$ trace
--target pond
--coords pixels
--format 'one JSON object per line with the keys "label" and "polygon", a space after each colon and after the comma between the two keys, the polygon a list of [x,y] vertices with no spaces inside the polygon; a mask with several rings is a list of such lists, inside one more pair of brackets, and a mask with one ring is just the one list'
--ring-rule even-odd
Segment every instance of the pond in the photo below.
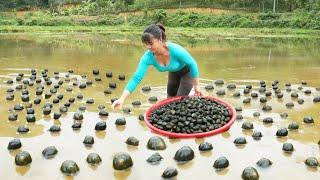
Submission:
{"label": "pond", "polygon": [[[237,119],[229,131],[210,137],[194,139],[171,139],[162,137],[167,145],[167,150],[158,151],[163,158],[159,165],[150,165],[145,160],[156,151],[149,150],[146,145],[149,138],[156,135],[149,130],[143,121],[138,121],[138,115],[144,113],[153,104],[147,99],[154,95],[160,100],[166,99],[166,89],[167,73],[159,73],[151,66],[146,76],[131,96],[126,100],[125,107],[132,111],[128,114],[119,110],[111,111],[111,99],[120,96],[131,75],[135,72],[140,58],[146,48],[139,40],[138,32],[132,34],[126,33],[48,33],[31,34],[17,33],[0,35],[0,74],[1,82],[0,89],[2,101],[0,112],[0,143],[1,177],[8,179],[41,179],[45,177],[51,179],[73,179],[59,172],[63,160],[74,160],[81,169],[74,179],[101,179],[107,177],[114,179],[160,179],[163,171],[170,166],[178,169],[177,179],[210,179],[214,178],[239,179],[244,168],[251,166],[257,169],[261,179],[281,179],[285,178],[304,179],[320,179],[319,168],[308,168],[304,162],[306,158],[314,156],[319,159],[320,155],[318,142],[320,138],[320,103],[314,103],[313,98],[320,95],[320,39],[312,38],[233,38],[220,36],[191,38],[177,35],[169,35],[169,40],[184,46],[197,61],[200,72],[200,80],[201,86],[206,95],[217,96],[216,91],[225,90],[226,94],[218,97],[243,110],[236,113],[244,118]],[[30,77],[32,68],[37,72],[36,76],[40,79],[43,71],[53,81],[52,85],[46,85],[44,81],[25,87],[29,90],[31,104],[36,97],[41,97],[41,104],[34,104],[36,123],[26,123],[26,110],[13,112],[14,104],[29,104],[21,101],[22,90],[15,89],[18,84],[23,84],[23,80]],[[128,152],[133,160],[133,167],[126,171],[115,171],[112,166],[113,156],[118,152]],[[179,164],[173,159],[175,152],[184,145],[191,146],[196,156],[191,162]],[[262,111],[262,103],[258,100],[265,95],[259,92],[261,79],[266,82],[267,87],[272,93],[267,102],[273,109],[268,112]],[[22,150],[31,153],[32,162],[29,166],[21,167],[15,165],[15,155]],[[87,107],[83,112],[82,128],[76,131],[71,128],[74,122],[73,115],[82,106]],[[287,127],[292,121],[300,125],[298,130],[290,130],[288,136],[280,138],[276,137],[276,131],[282,127]],[[240,127],[245,120],[252,122],[255,130],[262,131],[263,137],[259,140],[254,140],[251,136],[254,130],[244,130]],[[85,159],[90,152],[96,152],[102,157],[102,163],[98,166],[90,166]],[[221,156],[226,156],[230,164],[228,168],[218,171],[213,168],[214,161]],[[72,97],[76,100],[58,120],[54,120],[53,114]],[[59,151],[54,158],[47,160],[40,154],[47,146],[55,146]],[[54,104],[50,115],[43,115],[42,107],[48,102],[52,103],[59,93],[64,95],[59,102]],[[244,104],[243,100],[251,95],[242,93],[246,85],[252,85],[252,92],[257,92],[259,97],[251,99],[250,103]],[[21,149],[10,151],[6,148],[13,137],[20,138],[22,145]],[[271,167],[264,169],[257,166],[255,162],[264,157],[270,159],[273,163]],[[214,149],[209,152],[199,152],[198,147],[201,142],[210,142]],[[278,99],[271,85],[277,79],[284,97]],[[63,83],[51,97],[46,99],[44,94],[49,92],[60,79]],[[283,153],[282,144],[289,141],[294,147],[294,153]],[[138,146],[128,146],[125,142],[129,136],[134,136],[140,141]],[[108,128],[104,131],[94,131],[95,124],[100,121],[106,122]],[[91,148],[82,144],[86,135],[93,136],[95,141]],[[242,136],[246,138],[248,144],[241,146],[235,146],[233,140]],[[17,128],[22,125],[27,125],[31,131],[25,134],[17,134]],[[120,117],[126,117],[126,126],[115,126],[115,120]],[[99,116],[99,105],[104,105],[109,117]],[[61,132],[53,133],[47,130],[54,124],[61,126]],[[6,100],[7,89],[14,89],[14,100]],[[117,87],[109,94],[104,93],[110,83],[116,83]],[[302,123],[305,116],[312,116],[315,122],[311,124]],[[266,117],[273,117],[273,124],[264,124],[262,120]],[[18,115],[17,121],[9,121],[8,116],[14,112]],[[36,89],[42,83],[44,88],[42,95],[36,95]],[[78,85],[92,80],[92,84],[81,90]],[[214,91],[205,91],[205,85],[214,84]],[[142,104],[138,107],[133,107],[130,103],[138,99]],[[224,85],[216,86],[214,80],[224,79]],[[140,90],[144,86],[151,86],[151,91],[147,93]],[[237,88],[233,90],[227,90],[227,84],[236,84]],[[20,82],[15,79],[20,72],[25,74]],[[106,72],[113,72],[113,78],[106,78]],[[85,103],[88,98],[94,98],[94,104]],[[291,91],[286,91],[286,83],[291,83]],[[290,108],[285,107],[288,102],[293,102],[294,107]],[[125,75],[125,81],[118,80],[118,75]],[[237,98],[233,97],[234,92],[240,92],[241,96]],[[288,118],[281,118],[280,113],[288,113]],[[290,97],[293,92],[298,93],[298,98]],[[297,98],[304,99],[303,105],[297,102]],[[94,69],[100,70],[98,75],[93,74]],[[76,98],[78,94],[83,94],[83,99]],[[7,84],[7,80],[13,80],[13,84]],[[306,94],[304,90],[311,90],[311,94]],[[253,116],[254,112],[259,112],[260,116]]]}

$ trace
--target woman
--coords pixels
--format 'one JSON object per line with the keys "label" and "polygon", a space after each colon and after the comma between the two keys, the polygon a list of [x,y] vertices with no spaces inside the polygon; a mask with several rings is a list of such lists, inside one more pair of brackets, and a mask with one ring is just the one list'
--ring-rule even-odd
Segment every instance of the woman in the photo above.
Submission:
{"label": "woman", "polygon": [[145,43],[148,49],[141,58],[139,65],[135,73],[129,81],[124,91],[119,99],[113,102],[112,107],[113,109],[118,106],[121,108],[126,98],[132,93],[143,78],[146,72],[147,72],[148,66],[153,65],[159,72],[169,71],[168,77],[167,92],[167,97],[182,96],[188,96],[193,86],[196,95],[203,95],[201,91],[198,78],[199,76],[198,68],[196,63],[192,56],[182,47],[180,45],[170,42],[166,43],[166,39],[165,28],[160,24],[152,24],[145,29],[142,35],[141,39],[143,43]]}

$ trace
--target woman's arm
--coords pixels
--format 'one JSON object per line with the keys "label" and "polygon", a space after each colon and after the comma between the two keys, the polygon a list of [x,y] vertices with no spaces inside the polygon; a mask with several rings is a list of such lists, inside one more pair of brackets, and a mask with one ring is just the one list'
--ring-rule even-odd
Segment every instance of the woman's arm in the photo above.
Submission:
{"label": "woman's arm", "polygon": [[193,78],[193,83],[194,87],[195,95],[202,96],[204,95],[202,92],[200,87],[199,78]]}
{"label": "woman's arm", "polygon": [[124,90],[120,98],[112,103],[111,107],[113,108],[111,109],[114,109],[118,107],[120,108],[118,109],[121,109],[123,104],[125,100],[130,94],[131,93],[127,90]]}
{"label": "woman's arm", "polygon": [[111,104],[112,109],[116,108],[117,107],[121,108],[126,98],[134,91],[145,75],[149,66],[147,53],[145,53],[141,58],[137,69],[133,76],[130,79],[125,88],[125,89],[119,99],[113,102],[112,106]]}
{"label": "woman's arm", "polygon": [[185,50],[182,46],[175,44],[174,51],[175,49],[175,54],[178,60],[179,60],[184,63],[189,67],[190,71],[190,75],[192,79],[193,84],[195,93],[195,95],[201,95],[202,97],[203,93],[201,91],[199,80],[199,72],[197,64],[193,57],[189,54],[187,50]]}

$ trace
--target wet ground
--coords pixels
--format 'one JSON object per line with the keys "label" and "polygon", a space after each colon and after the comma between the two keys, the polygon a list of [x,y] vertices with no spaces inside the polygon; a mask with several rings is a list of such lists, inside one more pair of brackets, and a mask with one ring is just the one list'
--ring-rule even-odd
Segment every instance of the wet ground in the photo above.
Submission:
{"label": "wet ground", "polygon": [[[213,178],[228,179],[240,179],[242,171],[246,166],[254,166],[258,171],[261,179],[320,179],[320,168],[309,168],[304,163],[306,158],[313,156],[319,159],[320,155],[318,142],[320,138],[320,104],[313,102],[314,97],[320,96],[320,59],[320,39],[271,38],[232,39],[221,37],[202,39],[191,39],[184,37],[171,37],[172,41],[180,43],[187,48],[197,61],[200,71],[201,84],[205,93],[215,97],[218,90],[225,89],[226,95],[220,97],[236,107],[242,107],[242,111],[238,111],[244,118],[237,120],[229,131],[210,137],[195,139],[170,139],[163,137],[167,145],[167,149],[159,152],[164,159],[157,165],[149,165],[145,160],[155,152],[145,148],[149,138],[155,135],[146,126],[143,121],[138,121],[138,116],[153,104],[147,101],[150,96],[157,96],[160,101],[166,97],[166,73],[159,73],[153,68],[149,68],[147,75],[138,88],[126,102],[125,107],[130,108],[132,112],[128,114],[118,110],[113,112],[110,108],[111,99],[120,95],[129,78],[134,72],[145,47],[140,43],[139,38],[127,35],[93,34],[79,34],[59,34],[1,34],[0,39],[0,92],[2,100],[0,108],[1,115],[0,128],[0,166],[2,170],[0,177],[7,179],[41,179],[45,177],[51,179],[99,179],[107,177],[111,179],[161,179],[162,172],[169,166],[176,167],[179,173],[176,179],[209,179]],[[19,72],[24,74],[22,80],[30,77],[32,69],[36,69],[38,79],[46,68],[53,85],[47,85],[42,81],[46,93],[60,80],[64,82],[49,99],[45,99],[44,94],[36,97],[35,90],[40,85],[35,82],[33,86],[25,85],[30,94],[30,103],[37,97],[43,98],[40,105],[33,105],[36,116],[36,123],[26,123],[26,110],[14,112],[13,106],[20,103],[26,106],[27,102],[21,102],[21,90],[14,90],[14,101],[6,101],[7,90],[23,83],[15,80]],[[112,168],[112,159],[116,152],[129,152],[135,165],[128,171],[117,171]],[[189,146],[195,151],[195,159],[185,164],[178,164],[173,158],[176,151],[185,144]],[[63,160],[74,160],[81,170],[75,177],[64,176],[59,170]],[[273,106],[271,112],[264,112],[259,99],[265,95],[258,91],[260,80],[265,80],[268,88],[272,93],[266,104]],[[30,152],[33,161],[28,167],[17,167],[14,162],[15,155],[21,150]],[[81,130],[74,130],[70,127],[74,124],[73,116],[80,106],[86,106]],[[278,138],[275,134],[279,128],[288,126],[292,121],[300,125],[298,130],[290,131],[287,137]],[[255,130],[261,131],[263,135],[260,141],[254,140],[251,136],[253,130],[244,130],[240,127],[245,120],[252,122]],[[71,96],[77,99],[71,104],[68,113],[62,114],[59,120],[53,120],[53,112],[59,112],[59,107],[64,105]],[[51,103],[58,94],[64,94],[63,98],[58,104],[54,104],[51,115],[43,115],[42,108],[47,101]],[[214,161],[221,156],[226,156],[230,163],[229,167],[221,171],[216,171],[213,167]],[[96,152],[102,157],[102,163],[94,168],[85,161],[90,152]],[[53,159],[47,160],[41,155],[42,149],[53,145],[58,149],[58,153]],[[251,103],[243,105],[243,99],[251,95],[243,93],[243,89],[249,84],[253,86],[251,92],[257,92],[260,97],[251,99]],[[9,151],[6,146],[13,137],[20,138],[22,146],[19,150]],[[257,167],[256,162],[263,157],[270,159],[273,163],[271,167],[265,169]],[[198,147],[201,142],[210,142],[214,146],[212,151],[203,153],[199,152]],[[281,99],[277,98],[271,85],[275,80],[279,80],[279,87],[284,95]],[[129,136],[135,136],[140,142],[138,147],[130,146],[124,143]],[[96,141],[92,147],[85,146],[82,142],[87,134],[93,136]],[[291,142],[295,149],[293,153],[286,153],[281,150],[284,142]],[[101,132],[94,131],[95,124],[100,121],[106,121],[107,129]],[[241,146],[235,146],[233,140],[244,135],[248,144]],[[98,116],[98,105],[104,105],[109,113],[108,117]],[[125,117],[128,123],[122,127],[116,127],[115,120],[119,117]],[[17,128],[21,125],[27,125],[31,132],[24,134],[17,134]],[[103,94],[110,82],[117,83],[117,88],[112,90],[112,94]],[[55,133],[47,131],[52,124],[61,125],[61,132]],[[290,96],[294,91],[306,102],[298,104],[297,99]],[[305,116],[312,116],[315,122],[311,124],[302,123]],[[18,121],[9,121],[8,116],[13,112],[18,114]],[[94,83],[80,90],[78,85],[89,80]],[[266,117],[272,117],[274,123],[266,125],[261,120]],[[219,87],[212,82],[217,79],[223,79],[225,84]],[[138,107],[132,107],[131,102],[139,99],[143,104]],[[148,94],[140,90],[144,86],[151,86],[152,90]],[[235,90],[228,90],[226,85],[234,83],[238,86]],[[215,89],[207,92],[204,87],[209,84],[213,84]],[[106,71],[113,71],[113,78],[106,78]],[[291,83],[291,92],[286,91],[285,83]],[[87,98],[94,98],[94,104],[86,104]],[[93,75],[92,69],[100,69],[99,75]],[[118,78],[121,73],[127,78],[122,82]],[[294,107],[288,108],[284,105],[293,101]],[[232,96],[235,92],[241,92],[239,99]],[[280,113],[288,113],[288,118],[281,118]],[[253,112],[260,112],[260,117],[254,117]],[[85,97],[80,100],[75,97],[80,94]],[[7,84],[7,80],[14,80],[13,84]],[[311,94],[304,94],[305,90],[311,90]],[[54,72],[59,72],[59,78],[55,76]],[[96,81],[95,77],[100,77],[102,81]],[[306,81],[307,85],[302,85],[301,81]],[[70,93],[66,88],[73,88]]]}

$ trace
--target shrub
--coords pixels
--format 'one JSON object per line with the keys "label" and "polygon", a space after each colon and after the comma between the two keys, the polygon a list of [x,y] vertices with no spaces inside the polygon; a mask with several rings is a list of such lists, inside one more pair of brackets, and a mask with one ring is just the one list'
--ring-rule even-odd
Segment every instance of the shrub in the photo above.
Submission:
{"label": "shrub", "polygon": [[266,13],[259,13],[261,14],[257,17],[261,20],[264,20],[277,19],[281,16],[280,15],[279,13],[268,12]]}
{"label": "shrub", "polygon": [[0,25],[16,25],[17,23],[15,20],[11,19],[0,19]]}
{"label": "shrub", "polygon": [[161,9],[157,10],[156,10],[154,14],[154,20],[157,22],[164,22],[167,16],[167,14],[165,10]]}
{"label": "shrub", "polygon": [[122,17],[116,16],[103,16],[101,17],[100,17],[95,21],[96,25],[117,25],[124,24],[124,19]]}

